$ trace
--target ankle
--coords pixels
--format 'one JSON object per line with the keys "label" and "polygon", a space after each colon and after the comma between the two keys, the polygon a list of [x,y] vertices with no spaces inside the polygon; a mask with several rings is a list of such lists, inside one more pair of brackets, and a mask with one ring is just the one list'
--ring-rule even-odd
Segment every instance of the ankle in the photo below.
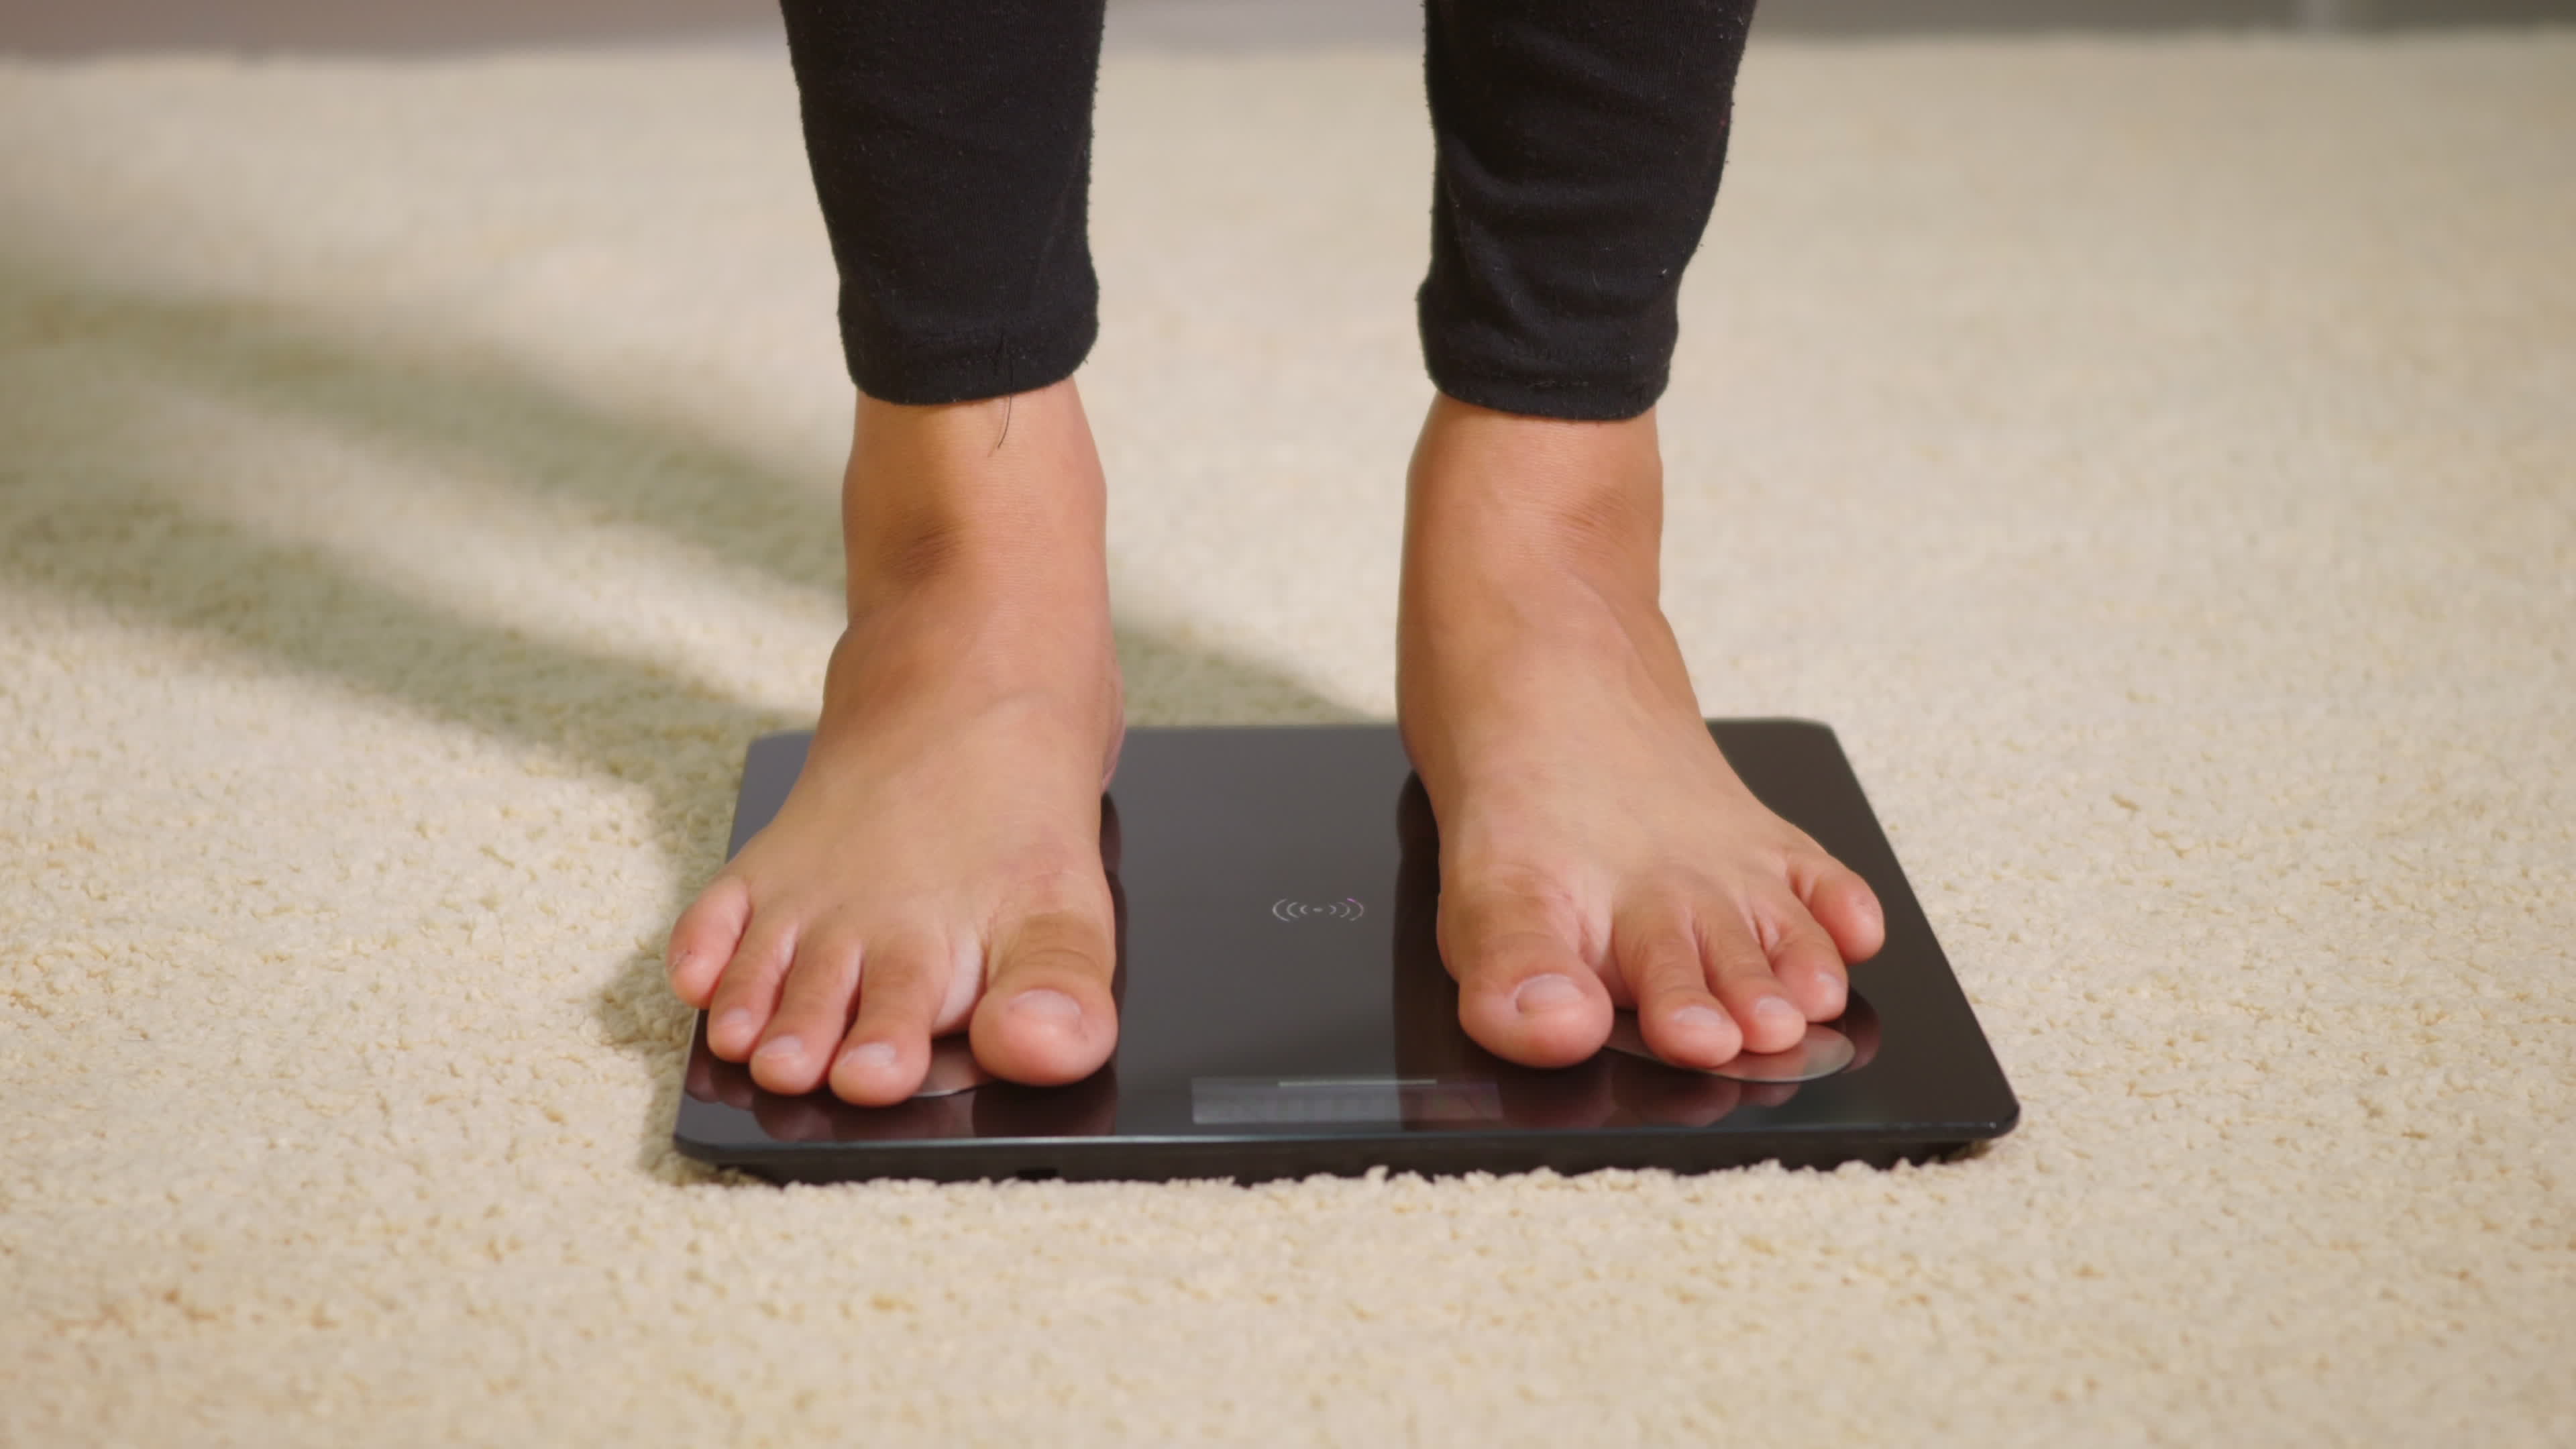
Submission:
{"label": "ankle", "polygon": [[1657,596],[1663,476],[1653,413],[1615,423],[1579,422],[1499,413],[1441,396],[1426,419],[1409,472],[1405,577],[1428,582],[1464,569],[1499,583],[1569,581],[1569,574],[1613,594]]}
{"label": "ankle", "polygon": [[1427,417],[1409,472],[1402,605],[1406,620],[1438,629],[1503,609],[1540,628],[1554,622],[1581,628],[1603,606],[1628,628],[1659,622],[1662,477],[1653,413],[1616,423],[1584,423],[1502,414],[1443,397]]}
{"label": "ankle", "polygon": [[1105,593],[1105,484],[1078,395],[1069,381],[1018,396],[931,407],[900,406],[860,397],[843,492],[843,525],[850,612],[854,621],[923,591],[963,590],[968,594],[1016,593],[1069,604],[1068,594]]}

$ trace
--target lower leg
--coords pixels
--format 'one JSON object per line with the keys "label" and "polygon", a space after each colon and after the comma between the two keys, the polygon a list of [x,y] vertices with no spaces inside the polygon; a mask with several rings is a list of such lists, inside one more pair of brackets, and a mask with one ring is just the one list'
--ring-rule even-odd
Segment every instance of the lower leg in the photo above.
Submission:
{"label": "lower leg", "polygon": [[1653,411],[1677,335],[1676,294],[1717,192],[1751,0],[1429,0],[1426,59],[1438,154],[1432,269],[1420,296],[1425,359],[1439,388],[1410,473],[1398,688],[1406,738],[1442,833],[1440,948],[1460,984],[1462,1024],[1490,1050],[1529,1064],[1565,1064],[1599,1048],[1616,1007],[1636,1007],[1645,1039],[1669,1061],[1714,1066],[1742,1050],[1781,1050],[1844,1004],[1844,965],[1876,951],[1883,927],[1865,884],[1753,798],[1713,744],[1658,597],[1662,478]]}
{"label": "lower leg", "polygon": [[809,158],[840,281],[840,334],[859,400],[843,496],[850,621],[828,667],[819,726],[804,769],[779,813],[680,917],[670,938],[674,990],[711,1014],[709,1045],[771,1090],[801,1094],[823,1084],[856,1103],[895,1102],[921,1084],[933,1035],[969,1027],[984,1067],[1027,1083],[1065,1082],[1097,1069],[1114,1045],[1112,904],[1098,853],[1099,791],[1119,739],[1121,702],[1107,604],[1101,469],[1070,377],[1093,339],[1095,286],[1085,236],[1091,110],[1102,0],[782,0]]}

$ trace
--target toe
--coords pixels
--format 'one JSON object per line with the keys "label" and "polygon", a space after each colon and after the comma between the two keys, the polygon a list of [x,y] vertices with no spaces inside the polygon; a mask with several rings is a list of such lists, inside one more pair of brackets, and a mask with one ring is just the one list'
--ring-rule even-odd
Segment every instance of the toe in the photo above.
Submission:
{"label": "toe", "polygon": [[1803,1037],[1808,1019],[1771,971],[1769,959],[1749,922],[1739,915],[1713,912],[1702,917],[1699,935],[1703,962],[1716,995],[1742,1032],[1744,1051],[1759,1053],[1782,1051],[1794,1045]]}
{"label": "toe", "polygon": [[1809,1021],[1828,1021],[1842,1015],[1847,998],[1847,975],[1843,956],[1833,939],[1800,906],[1784,901],[1779,912],[1784,924],[1775,932],[1769,955],[1772,974]]}
{"label": "toe", "polygon": [[948,955],[934,941],[891,942],[868,954],[860,970],[858,1011],[831,1066],[829,1078],[834,1094],[857,1105],[889,1105],[907,1098],[920,1089],[931,1060],[931,1032],[952,971]]}
{"label": "toe", "polygon": [[763,1030],[748,1063],[755,1080],[768,1091],[790,1094],[810,1093],[821,1082],[847,1026],[861,966],[862,941],[855,935],[825,928],[809,932],[799,942],[780,990],[778,1006]]}
{"label": "toe", "polygon": [[976,1060],[996,1075],[1032,1085],[1053,1085],[1078,1080],[1101,1067],[1115,1047],[1117,1027],[1110,985],[1115,966],[1114,944],[1106,921],[1088,911],[1056,910],[1032,915],[1014,925],[991,949],[989,981],[969,1027]]}
{"label": "toe", "polygon": [[1459,1015],[1462,1028],[1485,1049],[1524,1066],[1551,1067],[1570,1065],[1592,1056],[1609,1037],[1613,1006],[1599,978],[1574,949],[1571,931],[1554,919],[1549,908],[1529,899],[1502,895],[1475,897],[1461,894],[1443,897],[1441,937],[1444,959],[1460,984]]}
{"label": "toe", "polygon": [[1855,963],[1871,959],[1885,943],[1884,909],[1871,888],[1859,875],[1828,856],[1818,855],[1812,860],[1791,868],[1791,886],[1814,921],[1830,936],[1841,961]]}
{"label": "toe", "polygon": [[694,1008],[706,1009],[723,968],[736,951],[751,917],[751,898],[747,883],[729,874],[714,881],[680,917],[672,930],[666,954],[666,969],[674,992]]}
{"label": "toe", "polygon": [[708,1004],[710,1049],[720,1058],[741,1063],[751,1054],[775,1010],[782,981],[792,958],[793,932],[754,919],[726,964]]}
{"label": "toe", "polygon": [[1636,913],[1614,925],[1613,953],[1637,1007],[1639,1028],[1649,1046],[1668,1063],[1695,1068],[1716,1067],[1739,1053],[1743,1038],[1732,1018],[1708,988],[1708,976],[1686,917],[1677,909]]}

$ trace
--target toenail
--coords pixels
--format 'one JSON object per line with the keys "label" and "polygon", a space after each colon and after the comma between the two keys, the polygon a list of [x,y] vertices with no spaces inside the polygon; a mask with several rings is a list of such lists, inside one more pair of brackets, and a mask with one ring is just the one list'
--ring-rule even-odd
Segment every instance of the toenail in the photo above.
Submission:
{"label": "toenail", "polygon": [[1697,1029],[1705,1029],[1723,1026],[1728,1018],[1716,1008],[1704,1005],[1691,1005],[1679,1009],[1673,1013],[1672,1020],[1675,1025]]}
{"label": "toenail", "polygon": [[1082,1012],[1079,1004],[1067,994],[1056,990],[1040,988],[1026,991],[1018,995],[1011,1004],[1012,1010],[1063,1022],[1078,1018]]}
{"label": "toenail", "polygon": [[760,1047],[757,1053],[758,1057],[774,1060],[784,1060],[801,1055],[801,1040],[792,1034],[777,1037]]}
{"label": "toenail", "polygon": [[1803,1028],[1805,1021],[1803,1013],[1786,999],[1778,997],[1766,997],[1757,1003],[1755,1010],[1757,1016],[1769,1022],[1786,1025],[1795,1025]]}
{"label": "toenail", "polygon": [[1514,996],[1515,1005],[1525,1014],[1555,1009],[1581,999],[1580,989],[1572,980],[1562,975],[1550,974],[1530,978],[1517,989]]}
{"label": "toenail", "polygon": [[843,1064],[863,1069],[878,1070],[893,1066],[898,1061],[898,1051],[892,1044],[884,1042],[868,1042],[852,1047],[842,1055]]}
{"label": "toenail", "polygon": [[724,1014],[715,1024],[715,1031],[729,1035],[736,1035],[756,1025],[751,1011],[743,1008],[736,1008]]}

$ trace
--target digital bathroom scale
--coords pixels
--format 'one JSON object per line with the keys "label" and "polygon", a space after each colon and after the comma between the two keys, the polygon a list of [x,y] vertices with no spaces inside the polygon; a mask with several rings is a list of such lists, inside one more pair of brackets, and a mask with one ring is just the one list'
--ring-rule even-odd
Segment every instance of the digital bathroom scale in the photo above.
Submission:
{"label": "digital bathroom scale", "polygon": [[[1385,1169],[1435,1174],[1646,1167],[1695,1171],[1774,1160],[1796,1167],[1940,1159],[2013,1129],[2019,1106],[1831,730],[1816,722],[1767,719],[1711,722],[1723,751],[1755,794],[1870,882],[1886,912],[1886,947],[1854,970],[1851,1008],[1789,1052],[1742,1058],[1715,1074],[1668,1066],[1650,1056],[1625,1012],[1609,1048],[1567,1069],[1520,1068],[1478,1048],[1456,1023],[1456,989],[1436,952],[1437,838],[1430,807],[1392,725],[1131,729],[1103,813],[1103,849],[1118,913],[1120,1036],[1113,1060],[1084,1082],[1042,1089],[989,1079],[974,1066],[962,1034],[939,1043],[923,1094],[893,1107],[852,1107],[828,1093],[781,1097],[710,1052],[700,1014],[676,1119],[675,1144],[689,1157],[775,1179],[1264,1179]],[[810,733],[781,733],[751,744],[732,835],[735,852],[776,813],[801,767]]]}

